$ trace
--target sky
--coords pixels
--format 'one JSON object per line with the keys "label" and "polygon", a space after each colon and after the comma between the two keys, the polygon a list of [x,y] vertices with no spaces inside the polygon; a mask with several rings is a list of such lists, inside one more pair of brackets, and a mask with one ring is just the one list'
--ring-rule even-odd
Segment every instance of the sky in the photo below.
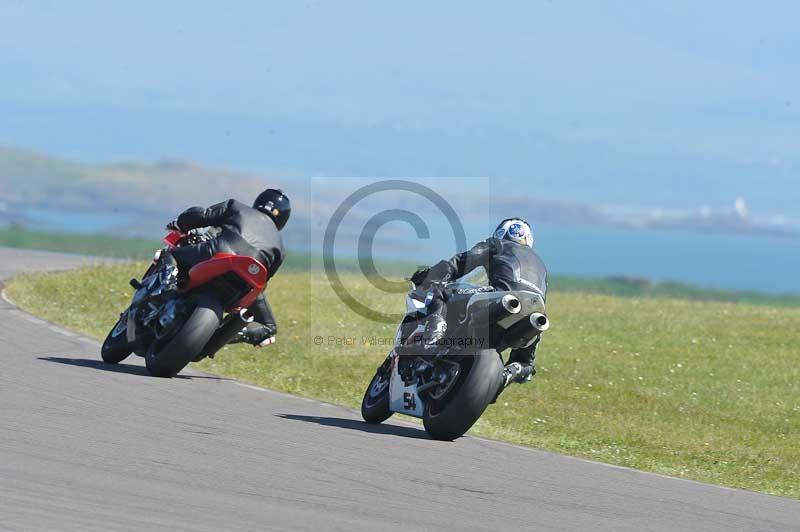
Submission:
{"label": "sky", "polygon": [[795,216],[800,195],[800,34],[796,30],[800,4],[789,1],[657,1],[397,2],[145,1],[141,2],[2,0],[0,8],[0,144],[45,151],[90,162],[124,159],[181,159],[295,178],[315,176],[483,176],[491,178],[493,196],[523,192],[547,200],[594,204],[675,208],[730,207],[741,196],[755,214]]}

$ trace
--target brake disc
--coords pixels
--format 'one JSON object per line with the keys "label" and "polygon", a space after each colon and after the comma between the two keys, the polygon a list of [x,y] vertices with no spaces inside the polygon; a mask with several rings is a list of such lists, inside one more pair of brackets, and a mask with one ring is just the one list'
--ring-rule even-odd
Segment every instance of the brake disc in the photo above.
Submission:
{"label": "brake disc", "polygon": [[431,399],[438,400],[447,395],[453,388],[457,382],[461,367],[458,363],[448,360],[440,360],[439,363],[447,364],[447,367],[441,367],[436,369],[434,373],[434,380],[439,381],[439,385],[433,388],[428,392]]}

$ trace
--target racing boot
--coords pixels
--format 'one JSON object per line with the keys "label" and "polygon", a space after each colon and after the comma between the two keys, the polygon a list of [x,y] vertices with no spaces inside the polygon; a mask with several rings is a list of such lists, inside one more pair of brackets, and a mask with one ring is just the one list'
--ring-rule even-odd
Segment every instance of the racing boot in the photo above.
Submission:
{"label": "racing boot", "polygon": [[503,389],[512,383],[524,383],[530,381],[532,377],[536,372],[532,365],[523,365],[518,362],[514,362],[506,365],[503,374]]}
{"label": "racing boot", "polygon": [[524,365],[518,362],[513,362],[506,365],[501,375],[501,381],[495,396],[490,404],[495,404],[502,393],[510,384],[515,382],[520,383],[528,382],[536,372],[532,365]]}

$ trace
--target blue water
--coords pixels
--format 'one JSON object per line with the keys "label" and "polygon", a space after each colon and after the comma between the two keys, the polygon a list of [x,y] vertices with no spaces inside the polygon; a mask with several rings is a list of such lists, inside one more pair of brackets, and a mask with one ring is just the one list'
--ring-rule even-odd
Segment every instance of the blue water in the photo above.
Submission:
{"label": "blue water", "polygon": [[540,225],[536,227],[538,249],[553,274],[588,276],[626,275],[661,281],[668,280],[721,289],[755,291],[773,293],[800,293],[800,280],[798,274],[800,263],[800,240],[779,238],[693,233],[689,232],[558,226]]}
{"label": "blue water", "polygon": [[[676,281],[703,287],[771,293],[800,293],[800,239],[707,234],[684,231],[660,231],[578,226],[557,226],[537,224],[535,228],[537,248],[552,274],[588,277],[627,276],[660,281]],[[36,222],[36,227],[43,229],[89,233],[119,231],[124,234],[159,234],[163,220],[143,219],[143,214],[104,212],[64,212],[29,208],[24,214]],[[410,253],[419,254],[420,262],[433,261],[453,252],[452,242],[439,253],[434,241],[424,250],[414,241],[396,250],[407,260]],[[485,237],[482,230],[468,224],[468,233],[471,240]],[[294,246],[290,240],[288,245],[295,250],[307,248],[306,242],[297,242]]]}

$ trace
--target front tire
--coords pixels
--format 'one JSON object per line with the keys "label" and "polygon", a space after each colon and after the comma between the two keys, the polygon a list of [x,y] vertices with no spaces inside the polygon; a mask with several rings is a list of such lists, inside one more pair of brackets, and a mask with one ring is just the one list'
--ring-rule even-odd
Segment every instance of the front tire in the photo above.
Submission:
{"label": "front tire", "polygon": [[101,356],[104,362],[111,364],[118,364],[128,357],[133,351],[129,347],[127,339],[127,312],[122,314],[115,325],[108,334],[101,348]]}
{"label": "front tire", "polygon": [[427,404],[422,420],[426,431],[433,439],[448,441],[455,440],[467,432],[481,416],[487,407],[494,399],[501,384],[503,365],[500,357],[496,350],[482,350],[474,354],[474,359],[467,375],[458,378],[463,379],[456,388],[438,402]]}
{"label": "front tire", "polygon": [[369,385],[362,400],[361,413],[365,422],[369,424],[379,424],[391,417],[392,413],[389,408],[389,382],[390,376],[388,372],[383,372],[379,370],[375,375]]}
{"label": "front tire", "polygon": [[177,333],[162,347],[156,341],[150,348],[145,356],[146,366],[152,376],[170,378],[176,375],[198,356],[219,326],[222,318],[222,309],[220,304],[214,297],[202,295],[197,298],[195,309]]}

